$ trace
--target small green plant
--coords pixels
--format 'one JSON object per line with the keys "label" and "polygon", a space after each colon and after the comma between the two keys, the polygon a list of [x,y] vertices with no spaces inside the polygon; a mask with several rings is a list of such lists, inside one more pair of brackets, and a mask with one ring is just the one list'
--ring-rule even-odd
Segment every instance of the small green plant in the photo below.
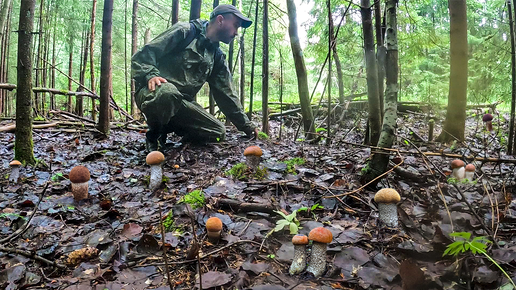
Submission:
{"label": "small green plant", "polygon": [[460,181],[453,177],[452,177],[447,180],[448,184],[456,184],[460,182]]}
{"label": "small green plant", "polygon": [[295,167],[295,165],[302,165],[306,163],[305,159],[299,157],[295,157],[295,158],[290,159],[283,162],[284,163],[287,165],[286,171],[287,173],[296,174]]}
{"label": "small green plant", "polygon": [[266,256],[268,257],[266,258],[273,259],[276,257],[275,254],[270,254]]}
{"label": "small green plant", "polygon": [[163,225],[165,232],[169,232],[173,231],[174,227],[174,222],[173,215],[172,211],[169,211],[167,215],[163,221]]}
{"label": "small green plant", "polygon": [[0,218],[5,218],[9,217],[22,218],[24,220],[28,219],[27,218],[16,213],[1,213],[0,216]]}
{"label": "small green plant", "polygon": [[294,235],[298,233],[299,228],[299,224],[300,224],[296,217],[297,211],[292,212],[291,214],[287,215],[280,211],[274,211],[283,217],[283,219],[281,219],[276,222],[276,227],[271,231],[277,232],[281,231],[287,226],[289,227],[290,233]]}
{"label": "small green plant", "polygon": [[202,207],[205,205],[205,197],[201,190],[195,190],[187,194],[180,199],[179,203],[183,203],[190,204],[192,207],[194,209]]}
{"label": "small green plant", "polygon": [[[316,220],[316,216],[314,212],[314,211],[319,209],[323,209],[325,208],[318,203],[316,203],[310,208],[310,212],[312,213],[314,219]],[[308,211],[308,207],[302,207],[298,209],[297,212]]]}
{"label": "small green plant", "polygon": [[476,237],[471,240],[471,233],[467,232],[454,232],[450,233],[450,237],[455,237],[461,239],[448,245],[446,250],[444,251],[443,256],[449,255],[452,256],[456,256],[461,253],[470,252],[475,255],[479,253],[484,255],[487,259],[500,269],[500,270],[506,277],[510,282],[516,290],[516,285],[508,274],[492,257],[487,254],[486,249],[488,244],[493,243],[489,240],[483,236]]}
{"label": "small green plant", "polygon": [[64,179],[63,173],[59,172],[57,174],[56,172],[53,176],[52,174],[51,180],[54,182],[56,182],[60,180]]}
{"label": "small green plant", "polygon": [[238,163],[226,172],[226,174],[231,176],[236,179],[241,180],[251,178],[259,180],[263,180],[267,175],[267,169],[264,167],[257,167],[254,172],[250,170],[246,164],[244,163]]}
{"label": "small green plant", "polygon": [[257,138],[260,140],[268,140],[271,138],[264,132],[260,131],[258,134]]}

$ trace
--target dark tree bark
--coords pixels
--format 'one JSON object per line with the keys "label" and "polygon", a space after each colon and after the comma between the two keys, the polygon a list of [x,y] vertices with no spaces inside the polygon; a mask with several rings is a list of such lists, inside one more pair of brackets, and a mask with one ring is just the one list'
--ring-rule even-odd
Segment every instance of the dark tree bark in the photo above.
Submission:
{"label": "dark tree bark", "polygon": [[[84,91],[85,87],[84,84],[85,84],[87,64],[88,58],[89,47],[89,43],[90,39],[88,31],[84,31],[83,36],[84,34],[83,40],[84,38],[84,44],[81,51],[82,51],[82,57],[80,67],[79,83],[80,83],[79,87],[77,91],[80,92]],[[83,117],[84,115],[84,106],[83,97],[81,96],[77,96],[76,99],[76,106],[75,110],[77,115]]]}
{"label": "dark tree bark", "polygon": [[464,139],[467,98],[468,62],[467,22],[467,13],[466,0],[449,0],[450,26],[450,77],[448,103],[447,112],[443,130],[437,140],[441,142],[447,142],[457,139],[463,141]]}
{"label": "dark tree bark", "polygon": [[253,105],[254,91],[254,71],[256,60],[256,53],[257,35],[258,23],[258,19],[259,13],[258,15],[259,7],[259,0],[256,1],[254,24],[255,23],[254,27],[253,44],[252,58],[251,65],[251,72],[250,95],[250,99],[248,115],[249,119],[252,120]]}
{"label": "dark tree bark", "polygon": [[[92,5],[91,19],[90,32],[90,80],[91,90],[94,94],[96,91],[95,79],[94,60],[94,50],[95,36],[95,32],[96,12],[97,0],[93,0]],[[94,122],[96,119],[96,109],[95,100],[91,98],[91,117]]]}
{"label": "dark tree bark", "polygon": [[516,51],[515,44],[514,25],[514,21],[512,13],[512,5],[511,0],[507,0],[507,4],[509,20],[510,31],[511,49],[511,71],[512,79],[511,83],[512,87],[511,96],[512,96],[511,101],[511,107],[510,118],[509,131],[508,150],[508,154],[512,155],[514,151],[513,145],[514,131],[515,110],[516,106]]}
{"label": "dark tree bark", "polygon": [[15,135],[15,159],[25,164],[34,164],[35,160],[33,150],[32,127],[32,38],[35,4],[35,0],[21,0],[18,35],[18,52],[17,75],[16,113],[16,123],[17,127]]}
{"label": "dark tree bark", "polygon": [[190,17],[189,19],[192,20],[200,18],[201,7],[202,5],[202,0],[191,0]]}
{"label": "dark tree bark", "polygon": [[171,19],[172,21],[172,25],[178,22],[179,20],[179,0],[172,0],[172,15]]}
{"label": "dark tree bark", "polygon": [[385,72],[386,50],[383,39],[384,37],[384,30],[382,27],[381,4],[381,1],[374,1],[374,5],[375,13],[374,11],[375,19],[375,32],[377,44],[377,57],[378,79],[379,97],[380,103],[380,107],[381,119],[383,119],[384,113],[384,92]]}
{"label": "dark tree bark", "polygon": [[[131,52],[131,56],[135,54],[138,48],[138,27],[137,23],[138,9],[138,0],[133,0],[132,24],[132,37]],[[136,120],[139,116],[139,111],[136,105],[135,96],[135,80],[131,78],[131,114]]]}
{"label": "dark tree bark", "polygon": [[113,0],[104,0],[104,7],[102,25],[101,63],[100,90],[99,98],[100,96],[100,101],[99,120],[96,128],[105,135],[109,134],[109,124],[110,116],[109,105],[111,92],[112,76],[111,66],[112,58],[112,24],[113,4]]}
{"label": "dark tree bark", "polygon": [[[387,0],[386,5],[386,20],[387,32],[386,36],[387,54],[387,67],[386,76],[387,78],[385,100],[385,112],[383,120],[383,124],[378,146],[384,148],[391,148],[395,139],[397,115],[398,76],[398,52],[397,29],[397,21],[396,14],[397,0]],[[389,155],[380,153],[372,153],[372,158],[364,169],[364,174],[361,182],[366,183],[371,181],[386,171],[389,160]]]}
{"label": "dark tree bark", "polygon": [[298,33],[297,14],[294,0],[287,0],[287,8],[289,20],[289,34],[291,46],[297,77],[298,91],[302,113],[303,123],[306,139],[313,139],[313,126],[314,120],[311,106],[310,105],[310,94],[308,84],[307,73],[302,50],[300,44]]}
{"label": "dark tree bark", "polygon": [[268,109],[269,80],[269,44],[268,40],[269,36],[268,31],[268,0],[263,0],[263,15],[262,30],[263,28],[262,37],[262,94],[262,132],[269,134]]}
{"label": "dark tree bark", "polygon": [[370,0],[361,0],[361,7],[362,23],[364,39],[364,49],[366,64],[366,74],[368,93],[369,112],[368,116],[369,130],[369,140],[365,140],[365,143],[371,145],[376,146],[377,143],[380,136],[381,126],[380,117],[381,119],[378,80],[378,75],[374,44],[374,40]]}

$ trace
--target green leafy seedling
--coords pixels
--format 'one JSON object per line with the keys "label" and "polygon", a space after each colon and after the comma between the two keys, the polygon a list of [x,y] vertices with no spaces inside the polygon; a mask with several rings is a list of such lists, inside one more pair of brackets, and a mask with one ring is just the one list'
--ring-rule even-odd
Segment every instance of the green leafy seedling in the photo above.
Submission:
{"label": "green leafy seedling", "polygon": [[483,236],[476,237],[471,240],[471,233],[467,232],[452,232],[449,236],[461,239],[448,245],[446,250],[444,251],[443,256],[449,255],[452,256],[456,256],[462,253],[470,252],[474,255],[478,254],[482,254],[500,270],[506,277],[510,282],[516,290],[516,285],[510,276],[492,257],[487,254],[486,250],[488,244],[493,243],[489,240]]}
{"label": "green leafy seedling", "polygon": [[268,140],[271,138],[264,132],[260,131],[258,134],[258,136],[257,136],[259,140]]}
{"label": "green leafy seedling", "polygon": [[201,190],[195,190],[187,194],[180,199],[179,203],[186,203],[191,205],[193,209],[199,208],[204,206],[205,204],[205,197]]}
{"label": "green leafy seedling", "polygon": [[298,233],[299,228],[299,224],[300,224],[296,217],[297,211],[292,212],[291,214],[287,215],[280,211],[274,211],[283,217],[283,219],[281,219],[276,222],[276,227],[272,231],[277,232],[281,231],[287,226],[289,227],[290,233],[294,235]]}

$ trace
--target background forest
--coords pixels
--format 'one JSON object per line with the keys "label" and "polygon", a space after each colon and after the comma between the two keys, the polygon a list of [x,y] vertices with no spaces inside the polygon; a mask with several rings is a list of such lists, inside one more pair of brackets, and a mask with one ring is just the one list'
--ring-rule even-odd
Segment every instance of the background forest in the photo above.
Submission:
{"label": "background forest", "polygon": [[[398,101],[420,101],[442,104],[446,104],[449,82],[449,17],[447,0],[415,0],[411,1],[400,1],[398,14],[399,62],[399,87]],[[62,73],[55,72],[55,89],[76,91],[78,85],[71,83],[63,73],[71,75],[76,80],[80,80],[81,69],[85,73],[84,85],[98,93],[100,70],[100,52],[103,6],[101,2],[96,5],[96,16],[93,65],[95,77],[95,88],[91,88],[90,65],[84,62],[84,48],[89,45],[88,40],[91,31],[92,1],[66,0],[41,0],[36,3],[34,45],[34,86],[52,87],[52,72],[49,63],[54,63]],[[488,1],[467,1],[469,61],[468,103],[505,101],[501,108],[508,108],[511,94],[509,22],[507,17],[505,1],[500,0]],[[337,50],[342,69],[343,95],[366,94],[365,67],[360,10],[357,5],[351,5],[345,19],[341,19],[349,1],[332,1],[333,22],[336,28],[342,23],[337,39]],[[297,82],[288,35],[288,18],[286,12],[286,2],[272,0],[269,9],[269,102],[279,102],[281,73],[280,69],[283,61],[283,101],[298,103]],[[113,15],[113,96],[119,106],[130,112],[130,68],[133,1],[115,0]],[[313,89],[327,53],[327,38],[328,32],[326,1],[297,1],[301,40],[308,72],[309,88]],[[172,1],[154,0],[135,0],[138,6],[137,14],[138,48],[171,25]],[[2,0],[3,7],[9,5],[4,30],[2,34],[0,83],[16,83],[17,29],[20,0]],[[254,89],[255,111],[261,107],[262,23],[260,10],[259,19],[252,25],[258,25],[257,35]],[[240,35],[245,34],[245,65],[246,83],[244,95],[248,106],[254,26],[240,31]],[[4,117],[14,115],[14,92],[7,94],[3,91],[1,113]],[[179,1],[179,21],[188,21],[190,1]],[[253,19],[255,2],[245,0],[237,4],[246,15]],[[338,75],[333,64],[332,98],[337,99],[339,95]],[[327,69],[325,69],[312,103],[317,103],[326,82]],[[202,5],[201,18],[208,19],[213,3],[204,1]],[[234,74],[236,88],[241,72],[234,56],[232,66],[236,68]],[[208,102],[208,89],[201,91],[198,100],[205,106]],[[57,96],[58,109],[66,109],[67,97]],[[90,98],[85,98],[85,114],[90,115]],[[235,41],[234,52],[238,56],[239,42]],[[228,52],[228,45],[221,44],[223,51]],[[36,55],[42,56],[47,61],[41,61]],[[48,110],[48,93],[45,102]]]}

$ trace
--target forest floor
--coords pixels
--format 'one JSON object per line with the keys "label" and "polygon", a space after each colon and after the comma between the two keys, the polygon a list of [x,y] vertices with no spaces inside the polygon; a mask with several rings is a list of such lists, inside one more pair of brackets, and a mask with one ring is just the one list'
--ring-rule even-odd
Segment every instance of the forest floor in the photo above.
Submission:
{"label": "forest floor", "polygon": [[[486,236],[495,242],[487,245],[486,251],[513,279],[516,275],[516,203],[510,198],[514,187],[514,158],[504,155],[508,129],[506,116],[495,116],[494,133],[485,132],[481,111],[468,111],[467,137],[464,143],[443,144],[427,142],[428,123],[422,115],[400,114],[398,120],[398,134],[392,157],[399,154],[403,162],[397,167],[391,162],[390,171],[375,188],[361,187],[360,173],[373,149],[360,145],[364,137],[364,114],[349,112],[342,122],[334,125],[331,145],[294,141],[297,123],[287,118],[282,130],[282,140],[278,139],[279,122],[271,120],[271,139],[250,141],[231,128],[224,142],[202,146],[181,143],[178,136],[170,136],[163,166],[164,181],[160,189],[153,192],[147,188],[149,169],[145,162],[144,133],[115,126],[108,139],[98,139],[81,126],[68,133],[57,127],[34,130],[34,151],[40,166],[22,168],[21,180],[16,184],[8,181],[9,163],[13,159],[14,133],[0,133],[0,289],[168,289],[168,275],[174,289],[194,289],[199,287],[198,263],[192,246],[198,239],[202,289],[513,289],[502,272],[482,254],[468,251],[455,257],[442,255],[451,242],[450,232],[468,232],[474,237]],[[286,219],[275,210],[288,214],[295,212],[301,235],[323,225],[334,234],[327,250],[327,272],[316,280],[305,273],[293,276],[288,274],[294,251],[288,226],[274,232],[277,222]],[[423,157],[422,152],[508,159],[503,162],[476,162],[476,182],[451,184],[447,181],[453,157],[439,156]],[[373,198],[377,188],[396,188],[402,198],[398,206],[399,228],[381,227]],[[259,145],[264,152],[261,163],[269,172],[262,181],[251,178],[235,179],[226,172],[244,159],[243,152],[248,145]],[[89,199],[77,202],[73,198],[68,174],[75,165],[84,165],[90,170]],[[206,238],[205,222],[211,216],[219,217],[225,226],[219,243],[209,243]],[[13,235],[28,222],[30,226],[20,235]],[[268,284],[278,287],[261,288],[257,285]],[[438,120],[435,132],[440,133],[441,124]],[[163,256],[164,249],[167,257],[168,271]],[[161,223],[165,229],[163,245]],[[1,127],[13,121],[1,121]]]}

